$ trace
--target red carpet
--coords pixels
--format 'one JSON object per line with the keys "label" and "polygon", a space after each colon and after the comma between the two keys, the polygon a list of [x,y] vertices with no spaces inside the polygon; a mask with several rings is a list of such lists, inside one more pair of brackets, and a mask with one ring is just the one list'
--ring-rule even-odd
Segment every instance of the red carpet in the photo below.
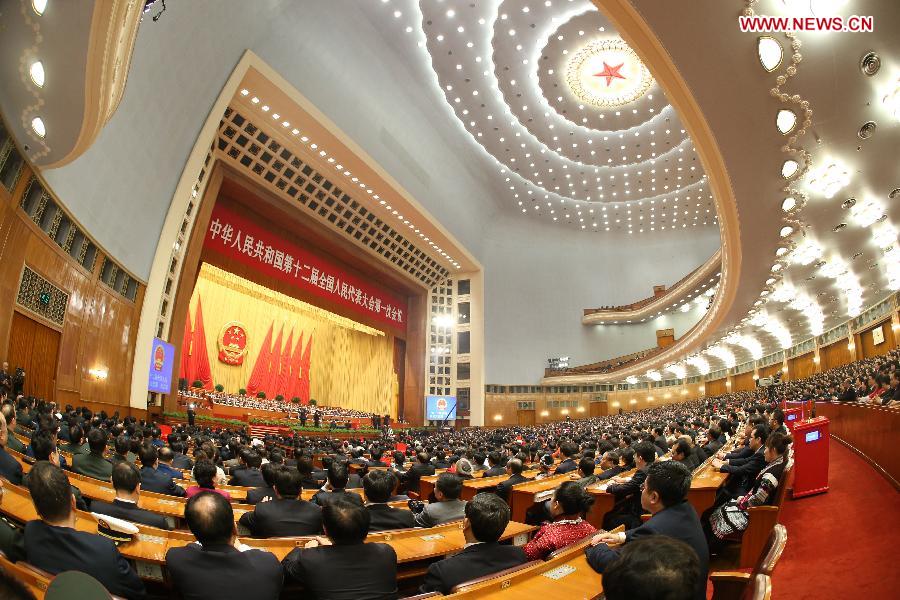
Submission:
{"label": "red carpet", "polygon": [[788,539],[785,551],[774,572],[773,587],[775,600],[807,600],[844,599],[875,600],[900,598],[900,568],[896,560],[897,543],[900,538],[900,494],[864,460],[833,438],[830,445],[829,492],[796,500],[786,500],[780,520],[787,527]]}

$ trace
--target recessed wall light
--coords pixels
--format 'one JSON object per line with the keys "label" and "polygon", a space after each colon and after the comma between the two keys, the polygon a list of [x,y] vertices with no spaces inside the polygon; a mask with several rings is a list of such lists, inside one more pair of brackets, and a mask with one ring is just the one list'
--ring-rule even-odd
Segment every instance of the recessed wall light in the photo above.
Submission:
{"label": "recessed wall light", "polygon": [[798,172],[799,168],[799,163],[791,159],[784,161],[781,171],[782,176],[786,179],[790,179],[792,177]]}
{"label": "recessed wall light", "polygon": [[45,81],[45,73],[43,65],[41,61],[35,61],[31,66],[29,70],[30,76],[32,80],[37,86],[43,88]]}
{"label": "recessed wall light", "polygon": [[795,127],[797,116],[792,110],[782,109],[778,111],[776,118],[776,126],[780,133],[785,134],[790,133]]}
{"label": "recessed wall light", "polygon": [[33,130],[39,137],[44,138],[46,134],[46,129],[45,125],[43,121],[40,117],[36,117],[31,121],[31,126]]}
{"label": "recessed wall light", "polygon": [[784,51],[780,43],[774,38],[770,36],[762,36],[758,38],[758,56],[761,64],[766,71],[771,72],[777,69],[782,63]]}
{"label": "recessed wall light", "polygon": [[41,16],[44,12],[48,3],[48,0],[32,0],[32,8],[37,15]]}

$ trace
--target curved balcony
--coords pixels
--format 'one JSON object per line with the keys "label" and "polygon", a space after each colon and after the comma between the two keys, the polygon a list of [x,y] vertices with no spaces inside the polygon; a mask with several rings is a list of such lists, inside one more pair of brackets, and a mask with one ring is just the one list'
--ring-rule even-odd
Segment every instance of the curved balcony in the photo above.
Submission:
{"label": "curved balcony", "polygon": [[544,379],[551,379],[555,377],[578,375],[585,375],[589,374],[594,375],[611,373],[637,362],[652,357],[666,349],[663,347],[655,347],[626,355],[617,357],[594,363],[563,369],[545,369]]}
{"label": "curved balcony", "polygon": [[582,323],[586,325],[619,322],[637,322],[673,308],[687,297],[697,291],[701,293],[716,282],[709,280],[717,278],[721,270],[721,249],[719,249],[702,265],[662,292],[627,305],[584,309]]}

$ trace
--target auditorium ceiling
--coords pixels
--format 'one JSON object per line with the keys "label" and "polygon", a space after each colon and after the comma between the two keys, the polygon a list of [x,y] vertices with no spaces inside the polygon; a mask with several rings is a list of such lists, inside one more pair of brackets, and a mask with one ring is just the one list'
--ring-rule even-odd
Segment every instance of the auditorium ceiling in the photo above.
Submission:
{"label": "auditorium ceiling", "polygon": [[[689,237],[706,228],[733,226],[740,233],[722,254],[740,258],[716,289],[729,291],[729,301],[715,309],[717,325],[685,354],[682,348],[603,378],[617,380],[664,370],[693,375],[758,358],[828,331],[900,289],[900,256],[896,227],[900,225],[900,179],[896,156],[900,143],[900,4],[854,0],[597,0],[603,11],[586,0],[523,0],[463,1],[274,2],[267,11],[240,2],[172,3],[158,20],[143,20],[123,104],[95,144],[74,164],[44,173],[98,239],[139,274],[148,274],[156,240],[137,234],[160,228],[178,177],[210,104],[245,49],[251,49],[332,118],[477,258],[493,215],[503,212],[527,220],[529,226],[558,228],[595,240],[601,261],[603,243],[633,245],[639,258],[642,237],[675,230]],[[639,49],[625,42],[634,33],[616,29],[625,7],[638,13],[678,71],[713,135],[716,148],[698,148]],[[817,15],[830,11],[874,16],[875,33],[801,33],[794,37],[739,32],[738,16],[745,13]],[[55,122],[82,119],[77,102],[68,114],[55,112],[43,139],[50,149],[63,137],[69,145],[74,131],[57,131]],[[736,204],[735,219],[718,214],[711,177],[723,177]],[[70,48],[84,23],[40,46],[50,61]],[[720,154],[725,168],[707,174],[703,151]],[[2,91],[4,114],[24,110],[5,101],[19,96]],[[48,94],[60,73],[47,70]]]}

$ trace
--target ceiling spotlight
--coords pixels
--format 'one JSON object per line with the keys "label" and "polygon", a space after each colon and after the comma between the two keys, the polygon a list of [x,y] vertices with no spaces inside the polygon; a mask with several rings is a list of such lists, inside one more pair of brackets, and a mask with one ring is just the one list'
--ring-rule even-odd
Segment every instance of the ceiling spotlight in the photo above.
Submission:
{"label": "ceiling spotlight", "polygon": [[38,16],[42,16],[46,8],[48,0],[32,0],[32,8]]}
{"label": "ceiling spotlight", "polygon": [[832,229],[833,232],[838,232],[845,228],[848,225],[845,223],[840,223],[835,226]]}
{"label": "ceiling spotlight", "polygon": [[841,208],[846,210],[850,208],[856,204],[856,199],[851,197],[846,200],[841,204]]}
{"label": "ceiling spotlight", "polygon": [[868,121],[859,128],[857,135],[860,139],[865,140],[871,138],[874,134],[877,126],[874,121]]}
{"label": "ceiling spotlight", "polygon": [[798,172],[799,168],[799,163],[796,161],[790,159],[783,162],[781,171],[782,177],[786,179],[790,179],[792,177]]}
{"label": "ceiling spotlight", "polygon": [[815,241],[810,238],[805,238],[794,250],[791,254],[791,259],[794,263],[802,265],[809,265],[821,256],[823,251],[822,247],[818,245]]}
{"label": "ceiling spotlight", "polygon": [[43,87],[45,82],[45,75],[44,68],[41,61],[35,61],[31,66],[29,70],[30,76],[33,82],[39,87]]}
{"label": "ceiling spotlight", "polygon": [[785,212],[789,212],[793,210],[797,205],[796,200],[792,197],[788,197],[783,200],[782,206],[782,210]]}
{"label": "ceiling spotlight", "polygon": [[862,56],[859,66],[862,73],[868,76],[873,76],[879,71],[881,64],[881,59],[874,51],[870,51]]}
{"label": "ceiling spotlight", "polygon": [[792,110],[783,109],[778,111],[776,118],[776,126],[780,133],[785,134],[789,133],[794,129],[797,119],[796,115]]}
{"label": "ceiling spotlight", "polygon": [[783,238],[790,236],[794,231],[794,228],[791,226],[785,226],[781,228],[780,232],[780,236]]}
{"label": "ceiling spotlight", "polygon": [[40,138],[44,138],[46,134],[46,130],[45,125],[43,121],[40,117],[36,117],[31,121],[31,126],[33,130]]}
{"label": "ceiling spotlight", "polygon": [[770,36],[762,36],[758,38],[758,47],[757,49],[760,62],[763,67],[767,72],[771,72],[775,70],[781,65],[783,58],[783,48],[779,42],[774,38]]}
{"label": "ceiling spotlight", "polygon": [[868,227],[877,221],[883,215],[883,209],[879,202],[870,197],[853,205],[850,210],[852,216],[856,223],[862,227]]}

